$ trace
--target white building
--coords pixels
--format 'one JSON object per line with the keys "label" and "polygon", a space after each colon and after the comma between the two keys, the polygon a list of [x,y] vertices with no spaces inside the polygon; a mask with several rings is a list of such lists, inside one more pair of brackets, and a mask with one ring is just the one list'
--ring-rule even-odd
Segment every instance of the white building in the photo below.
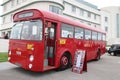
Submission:
{"label": "white building", "polygon": [[108,43],[109,45],[119,43],[120,45],[120,7],[114,6],[110,6],[112,7],[105,7],[100,10],[108,11],[111,19],[110,24],[112,26],[108,26],[109,30],[108,37]]}
{"label": "white building", "polygon": [[[102,21],[107,15],[107,19],[109,17],[109,13],[102,11],[98,10],[97,6],[94,5],[84,1],[85,0],[3,0],[3,5],[2,3],[3,9],[3,14],[0,16],[3,18],[3,22],[0,29],[2,35],[5,35],[5,33],[9,33],[10,34],[11,27],[13,26],[13,21],[12,23],[13,19],[12,21],[13,17],[13,14],[19,11],[26,9],[32,9],[30,8],[37,9],[42,9],[54,12],[58,14],[63,15],[67,17],[69,17],[80,22],[90,25],[91,27],[95,27],[100,28],[104,30],[105,30],[104,26],[109,26],[109,22],[105,24],[104,25],[104,21]],[[103,14],[104,12],[105,14],[105,15]],[[101,27],[102,26],[104,27]]]}
{"label": "white building", "polygon": [[110,45],[109,40],[109,39],[111,36],[111,17],[110,12],[105,10],[101,10],[101,29],[106,31],[106,34],[107,38],[106,36],[107,44],[108,45]]}

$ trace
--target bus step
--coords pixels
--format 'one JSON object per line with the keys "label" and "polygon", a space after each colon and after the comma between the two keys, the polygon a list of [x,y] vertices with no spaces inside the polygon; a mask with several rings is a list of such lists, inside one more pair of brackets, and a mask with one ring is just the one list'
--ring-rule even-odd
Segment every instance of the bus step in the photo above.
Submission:
{"label": "bus step", "polygon": [[51,70],[51,69],[55,69],[55,66],[44,66],[44,71]]}

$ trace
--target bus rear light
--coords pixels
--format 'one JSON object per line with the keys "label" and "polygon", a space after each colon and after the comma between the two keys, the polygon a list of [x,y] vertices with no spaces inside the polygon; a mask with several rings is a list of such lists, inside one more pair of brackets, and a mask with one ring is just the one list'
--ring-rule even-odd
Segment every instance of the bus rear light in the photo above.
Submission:
{"label": "bus rear light", "polygon": [[34,59],[34,56],[32,55],[30,55],[29,59],[31,63]]}
{"label": "bus rear light", "polygon": [[31,69],[33,65],[31,64],[29,64],[29,68]]}

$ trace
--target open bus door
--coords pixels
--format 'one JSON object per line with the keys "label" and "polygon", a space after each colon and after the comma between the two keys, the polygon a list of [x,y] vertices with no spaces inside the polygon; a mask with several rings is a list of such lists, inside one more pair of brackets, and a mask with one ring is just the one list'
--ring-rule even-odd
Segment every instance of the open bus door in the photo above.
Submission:
{"label": "open bus door", "polygon": [[46,67],[46,70],[53,68],[56,68],[54,67],[55,63],[55,59],[54,61],[55,57],[56,43],[56,29],[57,23],[51,22],[47,22],[47,24],[45,28],[45,47],[44,60],[44,71]]}

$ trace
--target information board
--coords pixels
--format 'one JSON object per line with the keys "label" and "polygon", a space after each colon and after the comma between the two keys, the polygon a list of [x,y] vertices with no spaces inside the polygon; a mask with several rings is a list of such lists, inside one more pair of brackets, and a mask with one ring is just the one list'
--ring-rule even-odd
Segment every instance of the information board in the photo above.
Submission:
{"label": "information board", "polygon": [[85,50],[76,50],[74,59],[74,63],[72,69],[73,72],[81,74],[84,70],[85,71],[87,72],[87,65],[86,54]]}

